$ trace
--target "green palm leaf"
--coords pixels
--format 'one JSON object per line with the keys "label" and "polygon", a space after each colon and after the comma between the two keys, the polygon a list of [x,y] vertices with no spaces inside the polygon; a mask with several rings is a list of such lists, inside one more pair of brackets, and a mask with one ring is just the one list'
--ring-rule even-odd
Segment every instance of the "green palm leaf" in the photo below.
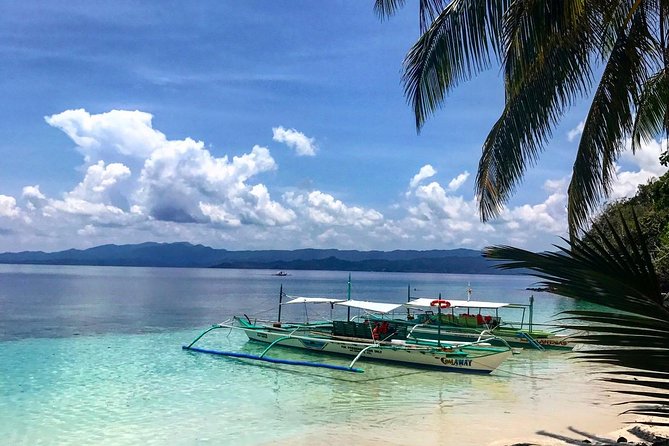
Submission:
{"label": "green palm leaf", "polygon": [[640,147],[642,142],[646,142],[665,131],[665,124],[669,118],[669,79],[668,70],[664,69],[651,77],[646,83],[637,108],[637,113],[634,124],[632,134],[632,149],[635,153]]}
{"label": "green palm leaf", "polygon": [[403,79],[406,97],[413,105],[417,129],[421,128],[427,117],[435,111],[443,101],[447,93],[461,82],[470,78],[482,70],[490,67],[491,54],[500,55],[502,51],[501,34],[504,12],[508,7],[510,0],[500,0],[493,2],[485,0],[453,0],[444,8],[409,51],[405,59]]}
{"label": "green palm leaf", "polygon": [[[561,328],[586,332],[579,337],[579,341],[592,347],[576,352],[576,359],[608,365],[604,380],[618,386],[614,391],[624,395],[644,398],[626,403],[640,405],[626,412],[669,419],[669,314],[645,242],[641,237],[639,224],[633,211],[634,228],[632,232],[623,218],[622,229],[617,231],[608,220],[609,237],[597,224],[584,239],[576,238],[566,242],[569,246],[554,252],[535,253],[511,247],[492,247],[485,250],[485,257],[508,261],[497,266],[504,269],[526,268],[555,294],[578,299],[606,307],[601,309],[564,311],[558,321]],[[665,424],[652,421],[657,425]]]}
{"label": "green palm leaf", "polygon": [[639,8],[632,18],[629,30],[619,34],[611,53],[591,105],[585,124],[573,170],[572,180],[569,189],[568,218],[573,237],[575,230],[583,227],[589,215],[599,203],[601,197],[609,194],[612,181],[615,174],[615,162],[620,154],[625,149],[624,138],[632,132],[634,117],[634,104],[638,103],[648,76],[645,58],[646,54],[653,51],[656,43],[648,30],[649,26],[644,8]]}
{"label": "green palm leaf", "polygon": [[[439,14],[446,6],[450,0],[419,0],[419,6],[420,28],[422,34],[429,26],[429,25]],[[394,14],[405,5],[406,0],[376,0],[374,6],[375,11],[382,19],[386,19]]]}
{"label": "green palm leaf", "polygon": [[485,141],[477,173],[476,188],[481,218],[485,221],[495,217],[513,193],[527,168],[536,162],[545,144],[552,136],[552,130],[566,109],[579,97],[587,92],[592,82],[590,67],[591,53],[594,47],[591,12],[579,7],[580,1],[538,1],[527,0],[513,2],[506,16],[505,27],[505,39],[507,46],[505,65],[506,104],[501,116],[495,124]]}
{"label": "green palm leaf", "polygon": [[[605,68],[587,118],[569,190],[569,224],[572,237],[584,226],[589,215],[610,190],[615,164],[627,137],[634,136],[633,150],[637,149],[641,140],[655,137],[663,131],[669,135],[669,29],[669,2],[664,0],[419,0],[421,36],[405,57],[403,79],[405,94],[414,111],[416,127],[419,131],[426,119],[443,105],[449,92],[459,84],[491,66],[493,59],[501,60],[504,75],[505,107],[486,139],[477,174],[476,189],[481,219],[485,221],[497,216],[516,188],[528,167],[533,165],[551,137],[554,128],[565,112],[578,99],[589,96],[593,74],[601,61]],[[375,0],[375,10],[383,19],[407,4],[405,0]],[[648,73],[657,73],[654,78],[648,79]]]}

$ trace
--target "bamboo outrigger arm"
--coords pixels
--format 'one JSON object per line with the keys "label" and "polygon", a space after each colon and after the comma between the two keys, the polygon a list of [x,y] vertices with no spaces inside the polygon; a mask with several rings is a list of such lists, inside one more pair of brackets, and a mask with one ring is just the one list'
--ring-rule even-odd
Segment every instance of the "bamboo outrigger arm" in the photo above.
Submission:
{"label": "bamboo outrigger arm", "polygon": [[262,361],[271,363],[322,368],[358,373],[363,373],[364,369],[352,367],[360,355],[348,366],[342,366],[330,364],[305,361],[300,361],[276,358],[265,356],[268,350],[281,341],[293,337],[292,334],[278,338],[271,344],[259,355],[255,355],[243,353],[205,349],[192,346],[205,335],[213,330],[221,328],[237,328],[232,326],[224,324],[216,324],[206,330],[197,337],[188,345],[183,345],[181,349],[197,352],[229,357],[246,359]]}
{"label": "bamboo outrigger arm", "polygon": [[348,367],[352,369],[354,365],[363,354],[364,352],[370,348],[376,347],[380,347],[379,346],[378,344],[372,344],[362,349],[353,360],[349,365]]}

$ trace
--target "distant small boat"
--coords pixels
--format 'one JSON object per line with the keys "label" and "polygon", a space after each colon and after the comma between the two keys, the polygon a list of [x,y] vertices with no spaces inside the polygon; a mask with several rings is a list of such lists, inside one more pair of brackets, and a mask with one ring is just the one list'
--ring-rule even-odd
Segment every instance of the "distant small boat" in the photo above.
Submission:
{"label": "distant small boat", "polygon": [[284,271],[279,271],[274,274],[276,276],[288,276],[288,273]]}

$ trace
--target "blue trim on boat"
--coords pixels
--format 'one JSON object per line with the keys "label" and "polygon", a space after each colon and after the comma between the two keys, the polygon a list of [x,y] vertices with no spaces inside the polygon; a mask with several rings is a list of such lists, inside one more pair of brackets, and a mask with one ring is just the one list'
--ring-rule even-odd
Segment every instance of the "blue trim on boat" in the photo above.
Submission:
{"label": "blue trim on boat", "polygon": [[312,362],[281,359],[235,352],[219,351],[187,346],[183,345],[181,349],[197,352],[231,357],[263,361],[272,363],[314,367],[359,373],[364,373],[363,369],[336,365]]}

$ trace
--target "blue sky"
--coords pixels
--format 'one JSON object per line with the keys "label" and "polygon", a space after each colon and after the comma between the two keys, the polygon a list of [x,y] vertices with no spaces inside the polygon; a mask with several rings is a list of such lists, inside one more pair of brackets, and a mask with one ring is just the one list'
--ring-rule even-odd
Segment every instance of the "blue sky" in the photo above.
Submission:
{"label": "blue sky", "polygon": [[[418,134],[400,82],[402,57],[418,36],[417,9],[412,5],[385,22],[373,14],[372,1],[219,1],[196,2],[82,1],[4,2],[0,16],[0,89],[3,99],[0,111],[0,251],[55,250],[121,243],[188,241],[231,250],[250,249],[342,248],[363,250],[479,248],[492,244],[508,244],[531,249],[547,249],[566,233],[566,190],[578,140],[578,127],[587,113],[587,101],[578,104],[566,115],[538,164],[530,170],[500,218],[487,224],[479,223],[474,196],[474,180],[482,144],[503,106],[502,80],[497,67],[460,86]],[[657,161],[660,145],[655,141],[636,157],[622,155],[614,198],[633,194],[637,185],[665,171]]]}

